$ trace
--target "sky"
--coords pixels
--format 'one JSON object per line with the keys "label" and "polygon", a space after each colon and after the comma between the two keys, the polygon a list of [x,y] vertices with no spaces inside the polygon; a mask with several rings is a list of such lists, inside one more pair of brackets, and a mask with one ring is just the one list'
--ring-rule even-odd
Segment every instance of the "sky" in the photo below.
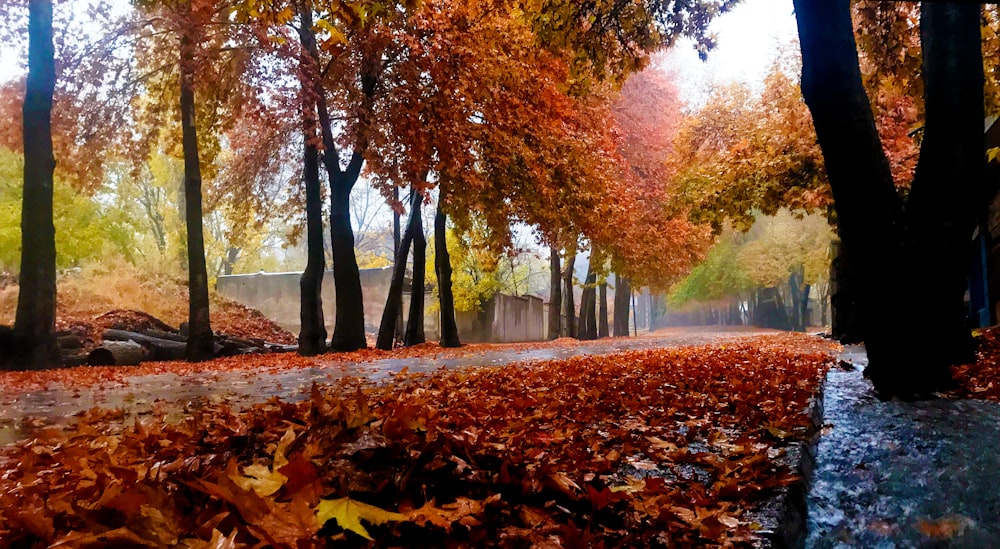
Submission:
{"label": "sky", "polygon": [[716,19],[709,28],[716,34],[718,45],[710,54],[707,62],[700,61],[690,42],[680,42],[666,56],[668,66],[677,74],[677,83],[684,99],[695,105],[703,102],[713,84],[724,82],[739,81],[754,87],[761,83],[766,72],[777,55],[779,46],[786,46],[798,38],[793,9],[792,0],[746,0],[730,12]]}

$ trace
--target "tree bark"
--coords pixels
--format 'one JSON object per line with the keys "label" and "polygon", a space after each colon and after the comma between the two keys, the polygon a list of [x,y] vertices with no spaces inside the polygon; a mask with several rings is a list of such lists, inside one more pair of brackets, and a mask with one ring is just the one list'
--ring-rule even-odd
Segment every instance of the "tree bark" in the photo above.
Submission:
{"label": "tree bark", "polygon": [[[210,324],[207,269],[204,249],[202,199],[201,189],[202,183],[195,118],[194,89],[194,42],[189,32],[181,31],[180,100],[182,139],[184,160],[184,186],[189,284],[189,335],[186,358],[193,362],[211,359],[213,354],[213,335]],[[186,5],[190,18],[190,4]]]}
{"label": "tree bark", "polygon": [[614,305],[613,332],[614,337],[627,337],[629,334],[629,305],[631,294],[631,289],[630,284],[627,278],[617,273],[615,282]]}
{"label": "tree bark", "polygon": [[[363,142],[357,142],[346,168],[341,168],[339,150],[335,141],[324,88],[318,71],[319,55],[313,28],[312,12],[304,3],[299,10],[300,20],[299,35],[300,41],[312,60],[311,78],[323,145],[323,163],[328,176],[331,203],[330,224],[336,306],[334,331],[330,346],[333,351],[346,352],[366,348],[363,297],[359,270],[354,248],[354,237],[350,214],[350,194],[359,176],[364,162],[363,152],[368,146]],[[363,75],[363,94],[369,98],[374,92],[374,80]]]}
{"label": "tree bark", "polygon": [[[394,267],[399,262],[401,237],[400,212],[394,208],[393,213],[394,263]],[[397,313],[395,321],[395,328],[394,341],[402,341],[404,333],[404,322],[401,304],[397,309]],[[393,190],[393,197],[396,203],[400,201],[399,187],[394,185]],[[405,277],[405,263],[409,248],[409,244],[407,244],[407,248],[403,256],[404,267],[403,272]],[[402,284],[402,278],[399,283]]]}
{"label": "tree bark", "polygon": [[596,276],[592,262],[588,265],[588,273],[585,280],[585,286],[581,297],[580,314],[578,329],[579,339],[584,340],[595,340],[597,336],[596,315]]}
{"label": "tree bark", "polygon": [[414,210],[411,203],[410,218],[396,250],[392,276],[386,304],[384,309],[376,344],[377,348],[383,350],[391,350],[394,346],[397,336],[402,335],[397,326],[402,316],[402,295],[405,278],[407,259],[412,242],[413,230],[413,214]]}
{"label": "tree bark", "polygon": [[550,248],[550,294],[548,316],[548,328],[547,339],[552,340],[556,339],[560,337],[561,323],[561,272],[559,252],[557,246],[553,245]]}
{"label": "tree bark", "polygon": [[606,281],[602,281],[598,288],[598,323],[597,338],[604,338],[609,336],[609,327],[607,301],[607,286]]}
{"label": "tree bark", "polygon": [[426,239],[423,232],[421,209],[422,211],[422,201],[420,193],[414,190],[413,209],[411,214],[413,227],[413,267],[411,281],[411,296],[404,342],[405,347],[420,344],[426,341],[424,328],[426,249]]}
{"label": "tree bark", "polygon": [[[862,84],[848,0],[794,0],[803,59],[802,91],[813,118],[835,201],[841,238],[848,249],[869,365],[866,371],[881,398],[918,396],[947,386],[950,380],[949,365],[972,359],[970,333],[964,324],[963,301],[966,254],[976,217],[973,205],[981,195],[983,160],[983,79],[978,4],[923,3],[921,21],[926,121],[919,162],[905,213],[879,140],[870,106]],[[884,322],[886,310],[907,322]]]}
{"label": "tree bark", "polygon": [[567,257],[563,276],[564,292],[563,300],[565,304],[566,330],[565,336],[573,338],[577,336],[576,321],[576,315],[573,290],[573,280],[576,255],[575,245],[567,250]]}
{"label": "tree bark", "polygon": [[445,194],[442,188],[439,195],[434,224],[435,252],[435,271],[438,282],[438,290],[440,310],[440,346],[445,347],[457,347],[461,346],[456,319],[454,299],[452,288],[452,271],[446,236],[446,216],[442,209],[442,204],[445,199]]}
{"label": "tree bark", "polygon": [[52,145],[51,122],[52,99],[55,85],[55,70],[51,0],[29,0],[29,65],[23,111],[24,174],[21,224],[22,243],[18,301],[12,337],[12,366],[21,369],[41,369],[60,365],[61,357],[55,335],[56,300],[55,235],[53,220],[53,175],[55,164]]}
{"label": "tree bark", "polygon": [[327,332],[325,326],[321,292],[325,268],[322,217],[322,201],[319,174],[319,152],[315,142],[315,134],[312,124],[307,120],[305,124],[304,173],[306,200],[307,234],[307,265],[300,279],[300,319],[301,323],[298,352],[303,356],[312,356],[323,353],[326,349]]}

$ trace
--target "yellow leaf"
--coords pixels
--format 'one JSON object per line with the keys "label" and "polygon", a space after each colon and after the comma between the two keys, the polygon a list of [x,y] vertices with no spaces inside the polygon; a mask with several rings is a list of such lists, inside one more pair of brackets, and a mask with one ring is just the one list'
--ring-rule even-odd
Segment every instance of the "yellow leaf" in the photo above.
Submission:
{"label": "yellow leaf", "polygon": [[321,528],[329,519],[336,519],[338,525],[345,530],[349,530],[369,540],[373,540],[359,520],[364,520],[370,524],[379,525],[392,521],[405,521],[407,517],[399,513],[392,512],[345,497],[333,500],[321,500],[316,509],[316,515],[317,521]]}
{"label": "yellow leaf", "polygon": [[234,474],[230,476],[232,481],[245,490],[252,490],[262,497],[266,497],[275,494],[287,481],[287,477],[277,471],[289,463],[285,454],[289,445],[296,439],[293,429],[288,429],[278,443],[274,453],[272,468],[257,463],[243,468],[243,475]]}

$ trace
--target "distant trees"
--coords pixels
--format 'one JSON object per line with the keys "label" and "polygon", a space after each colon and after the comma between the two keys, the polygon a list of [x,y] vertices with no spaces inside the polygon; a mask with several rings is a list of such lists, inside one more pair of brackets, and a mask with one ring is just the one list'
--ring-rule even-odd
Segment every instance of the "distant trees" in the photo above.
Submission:
{"label": "distant trees", "polygon": [[[212,270],[228,274],[263,219],[280,209],[280,216],[305,222],[310,258],[303,280],[303,353],[322,353],[327,342],[319,293],[323,268],[321,224],[316,207],[326,180],[337,307],[331,349],[349,351],[365,347],[363,304],[351,219],[350,193],[365,167],[398,211],[398,187],[408,186],[414,194],[410,214],[415,225],[421,221],[419,206],[433,190],[438,197],[433,227],[444,345],[459,345],[451,280],[456,276],[449,254],[449,231],[468,232],[474,223],[486,227],[486,248],[498,255],[511,251],[511,224],[522,223],[535,228],[539,239],[556,250],[599,249],[607,261],[594,262],[586,303],[588,319],[604,309],[594,302],[610,269],[643,283],[674,277],[700,254],[704,233],[664,207],[670,196],[656,167],[664,150],[645,156],[634,137],[653,125],[629,127],[627,140],[616,133],[631,123],[615,118],[616,87],[647,63],[648,54],[684,35],[695,38],[703,52],[713,45],[704,28],[713,16],[728,9],[732,1],[704,2],[672,8],[618,0],[602,6],[544,2],[529,6],[500,0],[364,3],[168,1],[138,0],[127,14],[99,2],[91,13],[108,21],[105,35],[66,40],[67,66],[75,70],[61,91],[55,87],[54,50],[41,54],[35,37],[52,34],[51,3],[29,1],[32,43],[24,113],[25,166],[24,227],[25,247],[21,307],[34,310],[31,323],[19,310],[16,332],[43,346],[54,319],[54,266],[43,273],[32,261],[55,265],[51,223],[53,146],[68,160],[67,178],[88,192],[98,192],[108,180],[119,197],[133,196],[129,209],[140,211],[160,254],[171,246],[172,221],[162,212],[174,196],[183,205],[186,237],[173,253],[184,258],[190,287],[189,360],[201,360],[212,352],[206,240],[219,243]],[[152,166],[161,156],[183,160],[183,194],[164,186]],[[53,93],[64,93],[55,144],[48,128]],[[423,231],[415,231],[415,288],[420,287]],[[296,190],[278,205],[269,189],[291,182]],[[421,310],[411,317],[411,343],[419,340]],[[601,333],[606,322],[587,320],[588,332]],[[1,92],[0,108],[14,96]],[[649,117],[657,107],[646,104],[643,116]],[[573,277],[569,272],[567,298],[572,296]],[[39,13],[49,24],[39,31]],[[204,230],[206,212],[214,222]]]}

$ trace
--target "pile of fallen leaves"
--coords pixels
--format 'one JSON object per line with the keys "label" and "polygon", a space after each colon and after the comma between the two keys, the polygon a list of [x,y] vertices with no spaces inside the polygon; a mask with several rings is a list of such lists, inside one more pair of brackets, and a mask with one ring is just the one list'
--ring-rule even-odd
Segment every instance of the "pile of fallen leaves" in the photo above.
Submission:
{"label": "pile of fallen leaves", "polygon": [[555,547],[737,545],[752,543],[757,528],[746,512],[777,487],[796,480],[779,458],[788,444],[808,436],[811,425],[806,409],[830,361],[829,355],[755,341],[724,346],[643,351],[557,361],[441,372],[427,377],[401,373],[393,383],[377,387],[351,379],[325,389],[314,387],[310,399],[296,404],[272,401],[239,413],[220,405],[191,408],[180,422],[171,424],[157,413],[125,422],[126,412],[91,410],[72,428],[46,428],[0,453],[0,547],[177,546],[181,547],[450,546]]}
{"label": "pile of fallen leaves", "polygon": [[978,342],[977,361],[972,364],[953,367],[952,372],[954,378],[958,383],[958,388],[947,394],[960,398],[973,398],[1000,401],[1000,326],[981,331],[977,337]]}

